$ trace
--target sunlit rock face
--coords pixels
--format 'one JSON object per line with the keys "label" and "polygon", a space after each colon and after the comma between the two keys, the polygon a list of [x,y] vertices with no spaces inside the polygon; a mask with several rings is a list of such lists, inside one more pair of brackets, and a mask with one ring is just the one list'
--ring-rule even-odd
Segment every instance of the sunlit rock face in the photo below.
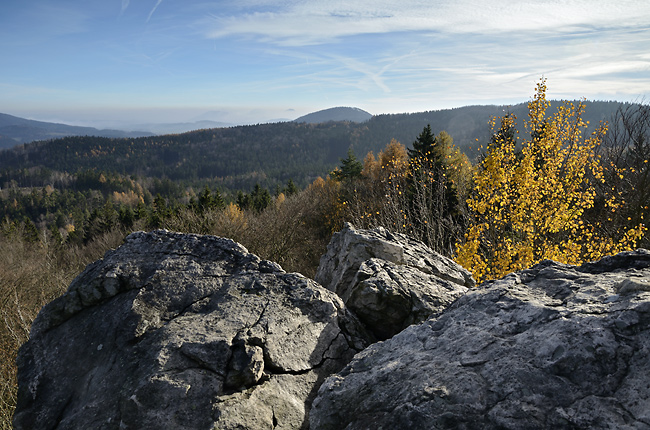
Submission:
{"label": "sunlit rock face", "polygon": [[326,380],[313,404],[309,420],[313,429],[356,429],[379,428],[437,429],[650,429],[650,261],[650,251],[640,250],[624,253],[578,267],[546,261],[532,268],[480,286],[460,298],[444,311],[421,324],[409,327],[389,340],[372,345],[359,354],[340,372]]}
{"label": "sunlit rock face", "polygon": [[548,262],[476,287],[469,272],[410,238],[380,229],[356,230],[348,224],[331,242],[319,268],[315,282],[247,252],[244,247],[228,239],[163,231],[131,233],[122,246],[86,268],[72,283],[66,293],[43,308],[32,325],[31,337],[18,354],[18,403],[14,419],[16,429],[377,429],[650,429],[650,251],[627,252],[577,267]]}
{"label": "sunlit rock face", "polygon": [[309,407],[322,379],[336,371],[367,345],[369,338],[336,295],[299,274],[286,274],[277,264],[260,259],[235,242],[223,238],[159,232],[130,234],[124,245],[91,265],[73,281],[66,294],[44,307],[33,325],[30,339],[19,352],[19,399],[14,421],[16,429],[62,429],[297,428],[307,428]]}
{"label": "sunlit rock face", "polygon": [[432,315],[445,309],[458,298],[466,293],[475,283],[470,273],[453,261],[435,252],[425,245],[404,235],[390,232],[382,228],[370,230],[357,230],[347,223],[343,230],[334,234],[328,246],[326,254],[322,256],[315,280],[340,296],[348,308],[356,314],[367,329],[379,340],[385,340],[412,324],[422,322]]}

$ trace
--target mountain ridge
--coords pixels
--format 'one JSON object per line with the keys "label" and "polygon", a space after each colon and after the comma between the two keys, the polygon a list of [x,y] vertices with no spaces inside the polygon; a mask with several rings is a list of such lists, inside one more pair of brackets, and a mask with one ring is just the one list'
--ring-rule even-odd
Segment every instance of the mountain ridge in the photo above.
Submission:
{"label": "mountain ridge", "polygon": [[304,115],[294,120],[294,122],[303,123],[324,123],[332,121],[348,121],[358,123],[362,123],[369,120],[373,115],[359,108],[353,107],[333,107]]}
{"label": "mountain ridge", "polygon": [[95,136],[117,138],[126,138],[151,136],[155,133],[144,131],[127,131],[111,129],[98,129],[93,127],[75,126],[65,124],[33,120],[14,116],[8,114],[0,113],[0,148],[7,148],[24,143],[28,143],[38,140],[43,140],[60,138],[68,136]]}
{"label": "mountain ridge", "polygon": [[[10,148],[17,145],[36,141],[62,138],[72,136],[92,136],[114,138],[134,138],[161,135],[185,133],[205,129],[223,128],[244,126],[240,124],[203,119],[187,122],[163,123],[140,123],[126,127],[112,128],[100,128],[88,126],[76,126],[63,123],[33,120],[4,113],[0,113],[0,149]],[[335,107],[306,114],[294,120],[286,119],[269,120],[263,123],[287,122],[308,123],[313,124],[335,121],[348,121],[356,123],[364,122],[372,118],[371,114],[359,108],[353,107]]]}
{"label": "mountain ridge", "polygon": [[[445,130],[454,139],[454,145],[474,160],[480,153],[480,146],[489,142],[491,133],[488,123],[491,117],[509,114],[517,115],[520,130],[525,130],[521,125],[528,112],[525,104],[512,106],[472,106],[453,109],[406,114],[377,114],[361,124],[349,121],[318,123],[283,122],[199,130],[178,134],[123,139],[91,137],[70,137],[24,144],[0,152],[0,169],[21,169],[39,166],[58,171],[76,172],[80,169],[96,169],[126,174],[184,181],[209,181],[223,189],[252,189],[256,183],[268,188],[284,184],[289,179],[303,187],[334,169],[350,148],[361,159],[371,150],[375,155],[394,139],[408,147],[429,123],[435,134]],[[615,102],[588,102],[584,119],[590,121],[592,129],[601,120],[609,120],[621,103]]]}

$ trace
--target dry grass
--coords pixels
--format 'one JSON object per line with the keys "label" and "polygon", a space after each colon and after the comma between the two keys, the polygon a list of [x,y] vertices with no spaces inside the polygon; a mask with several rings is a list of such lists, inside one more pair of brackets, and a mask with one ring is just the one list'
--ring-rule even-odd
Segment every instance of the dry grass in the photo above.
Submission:
{"label": "dry grass", "polygon": [[19,348],[29,337],[30,326],[42,306],[62,294],[75,276],[89,263],[101,257],[106,250],[119,246],[124,237],[124,232],[112,231],[82,247],[75,247],[64,249],[53,247],[44,240],[34,243],[24,241],[19,231],[5,236],[0,236],[0,430],[12,429],[12,418],[16,403],[17,388],[15,359]]}
{"label": "dry grass", "polygon": [[[29,337],[30,326],[42,306],[62,294],[75,276],[81,272],[86,265],[102,257],[107,250],[116,248],[123,242],[126,232],[114,229],[83,246],[57,247],[48,243],[45,235],[36,243],[25,242],[21,231],[13,231],[9,234],[0,235],[0,430],[12,429],[12,418],[16,403],[17,388],[15,359],[19,348]],[[164,220],[163,227],[175,231],[217,235],[230,238],[244,245],[253,253],[282,265],[285,270],[313,277],[320,257],[325,251],[333,229],[331,212],[336,193],[324,180],[298,194],[277,200],[261,214],[241,211],[233,205],[223,210],[214,210],[199,214],[187,209],[171,219]],[[141,224],[134,226],[133,230],[144,230]]]}
{"label": "dry grass", "polygon": [[325,210],[332,206],[324,204],[324,199],[332,199],[328,194],[317,188],[313,188],[287,198],[278,199],[262,213],[242,212],[232,205],[224,210],[219,209],[207,211],[201,215],[189,210],[183,211],[177,216],[163,221],[163,227],[170,230],[184,232],[215,235],[232,239],[242,244],[251,252],[262,258],[277,262],[288,272],[298,272],[310,277],[314,276],[321,256],[325,251],[332,232],[324,224]]}
{"label": "dry grass", "polygon": [[[63,293],[74,277],[80,273],[86,265],[102,257],[107,250],[116,248],[123,242],[126,232],[119,230],[113,230],[82,246],[58,247],[49,243],[44,235],[39,242],[31,243],[24,240],[21,231],[0,234],[0,430],[12,429],[12,418],[16,403],[17,387],[15,361],[19,347],[28,340],[30,327],[41,307]],[[258,256],[280,263],[285,270],[299,272],[313,277],[331,234],[331,228],[326,220],[332,216],[326,212],[332,207],[333,192],[321,184],[296,195],[278,200],[261,214],[240,211],[234,206],[201,214],[188,210],[175,217],[164,221],[164,228],[176,231],[218,235],[238,241]],[[136,225],[132,230],[142,230],[144,225]]]}

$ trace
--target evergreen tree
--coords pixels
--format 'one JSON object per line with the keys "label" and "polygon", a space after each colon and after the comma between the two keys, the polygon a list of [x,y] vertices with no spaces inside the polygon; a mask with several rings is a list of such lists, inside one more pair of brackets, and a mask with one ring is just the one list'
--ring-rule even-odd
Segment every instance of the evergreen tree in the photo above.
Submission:
{"label": "evergreen tree", "polygon": [[141,201],[139,201],[137,205],[134,213],[135,217],[135,220],[145,219],[147,216],[147,208],[145,204]]}
{"label": "evergreen tree", "polygon": [[23,220],[24,229],[23,230],[23,236],[26,241],[31,242],[37,242],[39,239],[39,234],[38,230],[35,225],[28,217],[24,217]]}
{"label": "evergreen tree", "polygon": [[237,192],[237,196],[235,202],[241,211],[249,209],[251,205],[251,200],[249,195],[245,193],[244,194],[241,190]]}
{"label": "evergreen tree", "polygon": [[361,174],[363,169],[363,165],[356,157],[352,149],[349,147],[347,154],[347,158],[341,160],[341,166],[332,172],[331,171],[331,176],[335,179],[341,181],[347,179],[352,179],[361,177]]}
{"label": "evergreen tree", "polygon": [[154,200],[153,205],[153,210],[150,214],[147,220],[147,224],[152,228],[159,228],[163,226],[163,221],[171,215],[171,211],[168,207],[165,198],[158,194],[157,194]]}
{"label": "evergreen tree", "polygon": [[213,193],[207,185],[204,190],[199,194],[198,203],[198,207],[200,211],[212,210],[217,209],[221,209],[225,208],[225,203],[218,189]]}
{"label": "evergreen tree", "polygon": [[256,184],[253,191],[250,196],[252,209],[257,212],[260,213],[270,205],[272,199],[270,194],[268,190],[262,187],[258,184]]}
{"label": "evergreen tree", "polygon": [[418,164],[427,164],[426,168],[438,171],[442,169],[443,167],[444,152],[438,143],[432,132],[430,124],[428,124],[413,143],[413,148],[408,150],[409,158],[412,160],[419,160]]}
{"label": "evergreen tree", "polygon": [[298,193],[299,191],[298,187],[295,184],[292,179],[289,179],[286,186],[284,190],[284,194],[287,196],[290,196]]}
{"label": "evergreen tree", "polygon": [[52,240],[52,241],[56,247],[57,247],[61,246],[63,242],[63,238],[59,230],[56,226],[56,225],[52,224],[49,229],[51,234]]}
{"label": "evergreen tree", "polygon": [[407,184],[407,194],[409,201],[409,212],[413,214],[411,221],[413,230],[417,232],[416,236],[421,237],[432,249],[445,254],[450,254],[458,236],[458,230],[463,222],[463,212],[458,195],[458,191],[453,182],[450,168],[453,140],[447,132],[442,132],[435,138],[428,124],[413,143],[413,148],[408,150],[409,158],[409,172]]}
{"label": "evergreen tree", "polygon": [[133,225],[135,221],[135,216],[134,212],[131,207],[122,205],[119,210],[118,217],[119,223],[125,228],[130,229]]}
{"label": "evergreen tree", "polygon": [[493,133],[490,139],[490,147],[495,148],[499,147],[503,145],[515,145],[516,135],[517,131],[516,130],[515,124],[517,117],[512,114],[508,114],[500,119],[500,125],[499,130]]}

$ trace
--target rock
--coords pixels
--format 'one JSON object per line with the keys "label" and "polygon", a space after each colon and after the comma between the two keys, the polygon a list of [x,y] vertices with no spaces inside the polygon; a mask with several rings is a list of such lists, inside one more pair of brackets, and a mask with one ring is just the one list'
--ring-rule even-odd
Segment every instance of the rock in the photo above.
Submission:
{"label": "rock", "polygon": [[639,250],[620,254],[577,267],[546,261],[532,268],[483,285],[461,297],[446,310],[420,325],[410,327],[389,340],[372,345],[356,356],[343,370],[327,379],[321,386],[310,413],[311,429],[330,429],[404,428],[417,429],[650,429],[650,293],[647,287],[650,280],[650,251]]}
{"label": "rock", "polygon": [[65,294],[43,308],[33,324],[29,341],[20,349],[18,359],[18,403],[14,419],[15,429],[160,429],[307,428],[309,406],[323,378],[338,370],[367,344],[367,335],[336,295],[298,274],[286,274],[277,264],[259,259],[237,243],[222,238],[156,231],[152,233],[132,233],[124,245],[89,266],[74,280]]}
{"label": "rock", "polygon": [[334,234],[325,254],[321,259],[315,280],[341,297],[348,308],[356,314],[367,329],[379,340],[384,340],[398,333],[411,324],[422,322],[434,313],[442,311],[476,284],[469,272],[451,260],[436,253],[421,243],[400,234],[392,233],[382,228],[370,230],[355,230],[349,223],[341,232]]}

